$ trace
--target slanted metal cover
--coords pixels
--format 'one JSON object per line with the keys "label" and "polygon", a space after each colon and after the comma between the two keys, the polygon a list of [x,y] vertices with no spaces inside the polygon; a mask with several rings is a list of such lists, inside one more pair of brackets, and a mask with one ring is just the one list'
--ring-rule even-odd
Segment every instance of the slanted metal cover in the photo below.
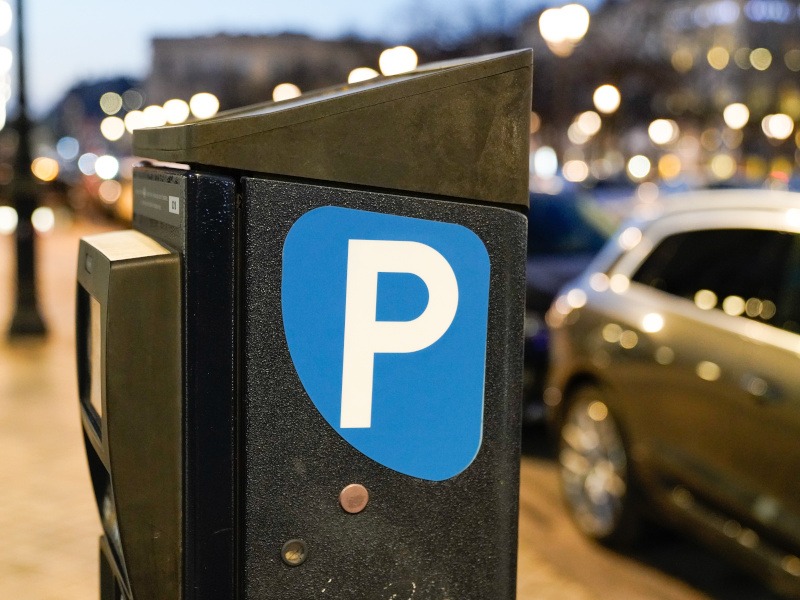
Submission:
{"label": "slanted metal cover", "polygon": [[289,101],[265,103],[221,113],[214,118],[180,125],[134,131],[134,151],[138,156],[159,160],[445,196],[457,197],[528,208],[528,143],[531,103],[532,51],[522,50],[423,66],[410,73],[311,92]]}

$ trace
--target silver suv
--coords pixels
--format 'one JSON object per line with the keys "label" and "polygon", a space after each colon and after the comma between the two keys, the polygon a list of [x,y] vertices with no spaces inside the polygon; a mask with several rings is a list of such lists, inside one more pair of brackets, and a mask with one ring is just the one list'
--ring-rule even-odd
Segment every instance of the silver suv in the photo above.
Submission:
{"label": "silver suv", "polygon": [[550,375],[545,397],[551,424],[558,433],[560,470],[565,502],[578,528],[602,543],[620,544],[632,541],[645,515],[685,528],[756,571],[780,591],[800,598],[800,194],[759,190],[697,192],[669,200],[654,214],[638,217],[622,226],[583,275],[562,290],[546,315],[552,334]]}

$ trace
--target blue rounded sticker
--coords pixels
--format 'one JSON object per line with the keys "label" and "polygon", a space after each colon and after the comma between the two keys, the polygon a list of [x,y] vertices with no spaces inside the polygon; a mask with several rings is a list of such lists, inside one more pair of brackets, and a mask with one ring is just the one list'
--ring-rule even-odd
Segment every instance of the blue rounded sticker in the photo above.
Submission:
{"label": "blue rounded sticker", "polygon": [[330,426],[351,445],[376,462],[401,473],[426,480],[439,481],[453,477],[468,467],[477,455],[482,439],[490,261],[485,246],[475,233],[460,225],[336,207],[323,207],[308,212],[295,222],[287,237],[283,248],[282,309],[285,333],[293,363],[308,396]]}

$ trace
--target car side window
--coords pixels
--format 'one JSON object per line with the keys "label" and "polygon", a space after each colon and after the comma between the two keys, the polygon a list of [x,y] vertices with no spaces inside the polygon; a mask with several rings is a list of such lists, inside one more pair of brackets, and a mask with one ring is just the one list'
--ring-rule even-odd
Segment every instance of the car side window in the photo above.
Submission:
{"label": "car side window", "polygon": [[695,302],[700,308],[721,310],[733,316],[742,316],[792,331],[800,331],[800,251],[800,236],[786,232],[754,229],[710,229],[684,232],[668,236],[658,244],[632,277],[634,281]]}

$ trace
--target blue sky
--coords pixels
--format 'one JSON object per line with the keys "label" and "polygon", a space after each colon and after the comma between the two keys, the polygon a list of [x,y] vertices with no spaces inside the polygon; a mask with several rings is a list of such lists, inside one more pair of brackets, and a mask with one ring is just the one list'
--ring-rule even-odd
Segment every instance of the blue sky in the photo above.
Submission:
{"label": "blue sky", "polygon": [[[187,36],[220,33],[276,33],[284,31],[302,32],[325,38],[333,38],[348,32],[400,43],[416,28],[424,26],[435,19],[460,26],[478,15],[485,22],[496,20],[501,8],[509,18],[543,4],[554,3],[547,0],[196,0],[138,0],[134,2],[116,2],[112,0],[82,0],[75,2],[56,0],[23,0],[25,4],[28,92],[31,112],[35,115],[47,110],[74,82],[122,74],[144,77],[149,69],[150,51],[149,40],[154,36]],[[7,34],[0,43],[13,44],[13,38]]]}

